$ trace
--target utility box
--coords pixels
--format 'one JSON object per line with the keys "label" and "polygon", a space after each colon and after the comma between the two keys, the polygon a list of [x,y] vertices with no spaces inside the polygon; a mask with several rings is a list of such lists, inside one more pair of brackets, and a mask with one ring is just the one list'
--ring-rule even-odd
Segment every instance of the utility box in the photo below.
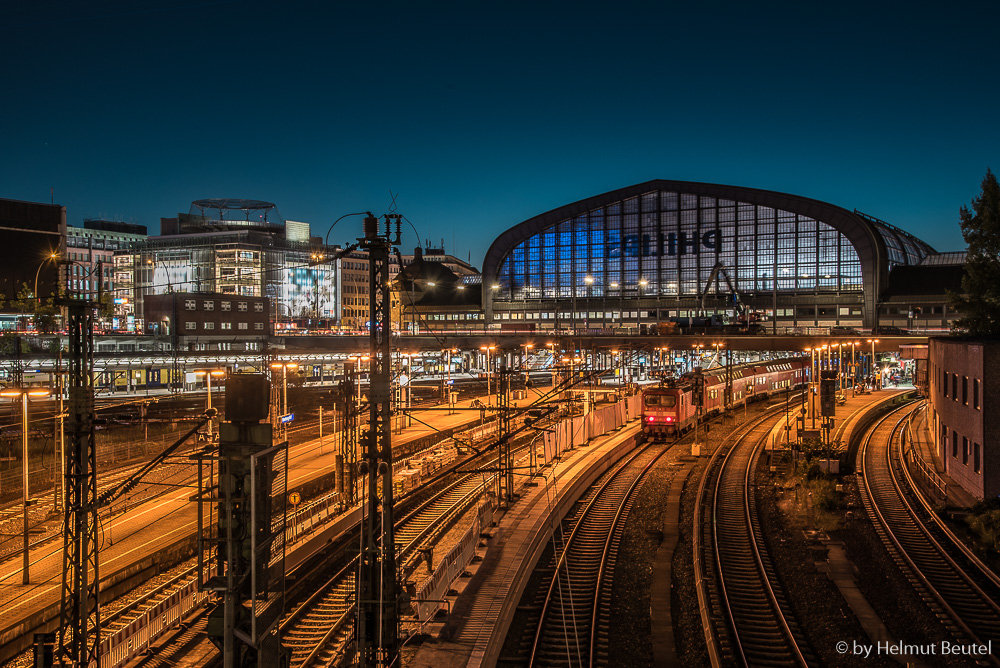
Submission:
{"label": "utility box", "polygon": [[266,376],[259,374],[234,374],[227,379],[226,390],[225,417],[228,422],[255,422],[267,419],[270,405],[270,383]]}
{"label": "utility box", "polygon": [[821,410],[820,414],[825,417],[834,417],[836,410],[837,373],[833,371],[824,370],[821,375],[820,386],[820,406]]}

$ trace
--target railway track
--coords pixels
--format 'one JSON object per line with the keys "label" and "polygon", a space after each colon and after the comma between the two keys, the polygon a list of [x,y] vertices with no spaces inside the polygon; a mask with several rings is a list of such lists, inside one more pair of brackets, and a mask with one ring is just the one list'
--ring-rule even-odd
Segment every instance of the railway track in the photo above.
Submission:
{"label": "railway track", "polygon": [[[114,611],[109,610],[104,613],[103,628],[104,637],[108,637],[121,627],[127,627],[158,602],[170,597],[171,593],[195,580],[197,576],[193,562],[187,562],[176,567],[165,573],[158,576],[140,591],[130,593],[106,605]],[[61,546],[55,542],[62,535],[57,533],[38,540],[32,544],[33,549],[46,542],[52,543],[51,550],[61,552]],[[316,442],[311,447],[299,448],[294,458],[307,456],[320,448],[320,444]],[[30,665],[29,651],[13,660],[15,665]],[[190,629],[181,629],[178,642],[187,642],[184,637]],[[336,496],[336,492],[331,492],[312,501],[321,502],[328,496]],[[424,530],[423,535],[429,535]]]}
{"label": "railway track", "polygon": [[[308,598],[294,609],[281,623],[280,630],[283,644],[292,651],[291,666],[304,668],[308,666],[334,665],[344,653],[344,648],[354,628],[349,622],[353,615],[355,596],[355,576],[358,558],[354,558]],[[396,523],[396,541],[400,551],[398,558],[402,572],[412,572],[414,559],[421,554],[421,549],[430,544],[464,512],[480,499],[493,477],[486,478],[480,474],[466,474],[426,500]]]}
{"label": "railway track", "polygon": [[928,503],[915,492],[903,461],[898,436],[915,403],[900,408],[881,419],[869,432],[858,453],[862,475],[859,480],[863,505],[871,518],[875,530],[893,560],[935,614],[942,619],[956,640],[963,644],[986,644],[992,641],[993,654],[986,658],[992,666],[1000,665],[1000,578],[977,559],[931,511]]}
{"label": "railway track", "polygon": [[529,666],[613,665],[608,650],[611,621],[610,617],[611,591],[618,549],[635,494],[646,475],[673,444],[649,444],[631,453],[596,482],[563,520],[561,530],[552,535],[554,541],[569,532],[562,545],[557,544],[551,562],[543,569],[552,573],[547,586],[543,584],[536,593],[537,615],[526,625],[522,642]]}
{"label": "railway track", "polygon": [[760,452],[770,430],[769,422],[779,411],[769,410],[729,436],[713,455],[706,468],[699,486],[695,508],[694,557],[696,588],[712,666],[810,666],[817,662],[794,618],[767,552],[753,492],[752,478]]}

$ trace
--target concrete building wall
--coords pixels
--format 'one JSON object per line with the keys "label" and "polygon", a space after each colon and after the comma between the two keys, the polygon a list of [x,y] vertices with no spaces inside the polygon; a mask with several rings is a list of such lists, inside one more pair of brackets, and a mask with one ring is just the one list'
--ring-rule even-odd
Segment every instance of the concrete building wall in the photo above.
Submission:
{"label": "concrete building wall", "polygon": [[929,396],[936,449],[948,474],[969,493],[981,499],[990,499],[1000,494],[1000,438],[996,432],[997,412],[1000,408],[1000,366],[1000,344],[948,339],[930,339]]}
{"label": "concrete building wall", "polygon": [[56,293],[58,285],[58,264],[50,260],[53,253],[62,255],[65,249],[66,225],[66,208],[59,205],[20,201],[0,198],[0,231],[4,242],[0,248],[0,287],[4,300],[15,300],[23,285],[27,284],[33,291],[37,276],[38,294],[44,298]]}

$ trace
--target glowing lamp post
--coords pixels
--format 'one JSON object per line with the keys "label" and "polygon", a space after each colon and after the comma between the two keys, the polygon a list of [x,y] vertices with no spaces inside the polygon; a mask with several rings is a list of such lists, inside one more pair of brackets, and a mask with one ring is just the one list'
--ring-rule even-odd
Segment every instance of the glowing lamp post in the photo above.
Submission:
{"label": "glowing lamp post", "polygon": [[876,366],[875,363],[875,345],[880,341],[877,339],[870,339],[866,341],[872,344],[871,351],[870,374],[873,379],[873,385],[872,389],[876,389],[875,386]]}
{"label": "glowing lamp post", "polygon": [[56,252],[52,252],[39,264],[34,281],[34,288],[33,295],[39,305],[41,301],[38,295],[38,281],[41,268],[45,265],[45,263],[59,258],[59,254]]}
{"label": "glowing lamp post", "polygon": [[491,359],[491,352],[497,347],[493,346],[481,346],[480,349],[486,351],[487,368],[486,369],[488,386],[487,401],[487,405],[492,405],[492,399],[491,378],[492,374]]}
{"label": "glowing lamp post", "polygon": [[525,386],[527,387],[529,380],[529,369],[528,358],[529,352],[534,346],[533,344],[527,343],[522,345],[524,348],[523,364],[524,372]]}
{"label": "glowing lamp post", "polygon": [[[198,370],[194,371],[195,375],[201,376],[205,375],[207,392],[206,397],[206,411],[212,408],[211,397],[212,394],[211,379],[214,376],[218,378],[225,375],[225,370],[215,369],[213,370]],[[213,420],[209,419],[207,423],[208,441],[214,443],[213,430]]]}
{"label": "glowing lamp post", "polygon": [[31,503],[29,499],[28,490],[29,483],[28,474],[29,455],[28,450],[28,426],[29,422],[28,397],[40,397],[49,396],[50,390],[41,388],[32,389],[20,387],[11,387],[0,390],[0,396],[14,398],[20,397],[22,404],[22,457],[23,469],[22,473],[23,531],[23,551],[22,584],[26,585],[30,583],[29,574],[29,527],[28,508]]}
{"label": "glowing lamp post", "polygon": [[556,368],[554,350],[555,343],[551,342],[545,344],[550,350],[550,364],[552,379],[552,387],[555,388],[556,384]]}
{"label": "glowing lamp post", "polygon": [[637,310],[636,313],[636,320],[637,330],[641,329],[641,315],[640,306],[641,300],[644,295],[644,289],[648,284],[648,280],[644,279],[640,279],[638,283],[639,286],[638,291],[638,296],[639,298],[636,305]]}
{"label": "glowing lamp post", "polygon": [[[282,399],[282,417],[286,416],[288,413],[287,386],[287,372],[289,369],[294,370],[298,368],[298,364],[293,362],[286,363],[276,363],[270,365],[273,370],[282,369],[282,384],[283,388]],[[282,434],[283,440],[287,440],[287,422],[282,420]]]}

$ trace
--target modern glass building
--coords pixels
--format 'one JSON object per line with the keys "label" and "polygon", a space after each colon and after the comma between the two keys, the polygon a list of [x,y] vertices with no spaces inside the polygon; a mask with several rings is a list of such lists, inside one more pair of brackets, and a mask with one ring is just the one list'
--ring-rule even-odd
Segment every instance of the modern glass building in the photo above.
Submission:
{"label": "modern glass building", "polygon": [[270,301],[273,321],[290,329],[293,322],[310,320],[339,321],[341,293],[335,247],[328,247],[311,237],[309,223],[283,220],[273,203],[254,200],[199,200],[192,203],[191,213],[172,219],[161,219],[162,235],[148,238],[114,254],[116,310],[115,329],[149,333],[143,310],[144,296],[181,292],[213,293],[246,297],[267,297]]}
{"label": "modern glass building", "polygon": [[880,295],[892,266],[916,265],[935,250],[921,240],[874,217],[819,201],[782,193],[723,185],[656,180],[579,201],[524,221],[501,234],[488,250],[483,266],[484,304],[487,321],[535,321],[540,329],[585,324],[589,327],[632,326],[708,313],[733,313],[736,298],[767,318],[774,316],[778,327],[827,326],[874,326]]}

